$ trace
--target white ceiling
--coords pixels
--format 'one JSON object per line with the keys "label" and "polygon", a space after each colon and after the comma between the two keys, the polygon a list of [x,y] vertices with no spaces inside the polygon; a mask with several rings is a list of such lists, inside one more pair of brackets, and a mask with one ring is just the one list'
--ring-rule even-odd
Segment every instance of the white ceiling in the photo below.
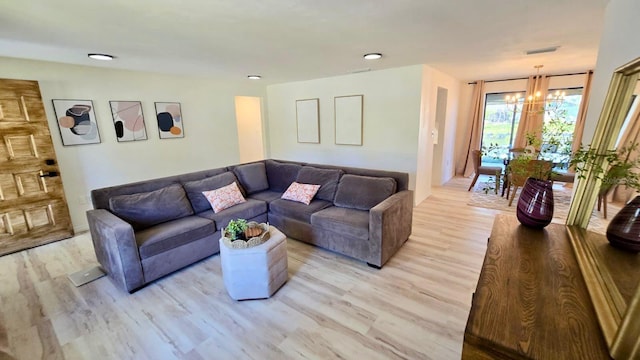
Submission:
{"label": "white ceiling", "polygon": [[[261,74],[266,84],[303,80],[346,74],[368,68],[375,70],[415,64],[428,64],[461,80],[491,79],[534,74],[533,65],[544,64],[544,73],[555,74],[594,68],[607,0],[258,0],[102,0],[1,0],[0,5],[0,56],[4,56],[125,69],[214,77],[223,80],[245,79],[248,74]],[[109,53],[119,57],[114,62],[98,62],[86,58],[89,52]],[[525,50],[561,46],[556,53],[525,56]],[[365,61],[361,56],[368,52],[381,52],[385,56],[379,61]]]}

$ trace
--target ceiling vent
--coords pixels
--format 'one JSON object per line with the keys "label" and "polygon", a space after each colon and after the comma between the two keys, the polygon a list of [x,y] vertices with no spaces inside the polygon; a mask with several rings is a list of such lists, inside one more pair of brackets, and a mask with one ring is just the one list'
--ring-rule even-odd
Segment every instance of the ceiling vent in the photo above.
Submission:
{"label": "ceiling vent", "polygon": [[537,49],[529,50],[524,53],[527,55],[531,55],[545,53],[555,52],[560,47],[558,46],[554,46],[550,47]]}

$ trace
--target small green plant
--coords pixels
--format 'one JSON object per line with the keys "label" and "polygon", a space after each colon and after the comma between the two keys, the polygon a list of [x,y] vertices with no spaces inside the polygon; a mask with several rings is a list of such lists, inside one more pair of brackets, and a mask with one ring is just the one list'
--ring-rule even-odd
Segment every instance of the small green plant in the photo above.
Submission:
{"label": "small green plant", "polygon": [[238,219],[234,220],[231,220],[225,228],[225,232],[228,238],[233,241],[242,239],[244,236],[244,232],[247,228],[247,220],[243,219]]}
{"label": "small green plant", "polygon": [[539,137],[537,132],[528,132],[525,134],[526,142],[527,146],[532,146],[536,149],[540,149],[542,143],[542,139]]}
{"label": "small green plant", "polygon": [[548,161],[537,160],[535,155],[529,153],[525,153],[509,161],[508,170],[513,182],[523,184],[525,180],[529,177],[540,180],[547,180],[553,178],[552,163]]}
{"label": "small green plant", "polygon": [[495,179],[500,177],[501,176],[501,172],[496,172],[496,177],[489,177],[487,181],[484,184],[482,190],[485,194],[488,194],[490,190],[491,192],[495,191],[497,185]]}
{"label": "small green plant", "polygon": [[502,146],[501,146],[497,143],[489,143],[489,145],[483,145],[481,149],[482,155],[485,156],[491,157],[495,159],[499,159],[500,157],[500,152],[503,151]]}

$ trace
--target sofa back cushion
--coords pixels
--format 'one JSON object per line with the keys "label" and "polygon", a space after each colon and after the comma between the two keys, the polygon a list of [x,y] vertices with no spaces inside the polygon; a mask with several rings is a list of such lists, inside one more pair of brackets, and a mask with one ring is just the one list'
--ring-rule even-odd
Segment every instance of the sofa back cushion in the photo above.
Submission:
{"label": "sofa back cushion", "polygon": [[[205,178],[200,180],[185,182],[183,185],[189,200],[195,213],[206,211],[211,209],[210,203],[205,196],[203,192],[221,188],[238,181],[233,172],[229,171],[215,176]],[[238,186],[243,196],[246,196],[241,186]]]}
{"label": "sofa back cushion", "polygon": [[247,195],[268,189],[270,184],[268,183],[265,165],[263,162],[257,162],[234,167],[233,171],[239,180]]}
{"label": "sofa back cushion", "polygon": [[115,196],[109,199],[109,208],[112,213],[131,224],[135,231],[144,229],[160,223],[188,216],[194,213],[183,187],[179,184],[174,184],[157,190],[149,192]]}
{"label": "sofa back cushion", "polygon": [[153,191],[178,183],[182,184],[189,181],[193,181],[217,175],[229,171],[224,167],[176,175],[160,178],[150,179],[142,181],[112,186],[103,188],[95,189],[91,191],[91,197],[95,209],[105,209],[109,210],[109,199],[115,196],[135,194],[140,193]]}
{"label": "sofa back cushion", "polygon": [[385,177],[373,177],[345,174],[340,180],[335,198],[334,204],[339,207],[352,208],[362,210],[368,210],[395,193],[397,185],[393,178]]}
{"label": "sofa back cushion", "polygon": [[298,173],[302,166],[298,164],[277,162],[273,160],[266,160],[265,163],[269,186],[270,191],[284,192],[296,179]]}
{"label": "sofa back cushion", "polygon": [[296,182],[308,184],[322,185],[316,194],[316,198],[328,201],[333,201],[335,194],[338,182],[344,171],[337,169],[322,169],[309,166],[303,166],[298,173],[296,180]]}

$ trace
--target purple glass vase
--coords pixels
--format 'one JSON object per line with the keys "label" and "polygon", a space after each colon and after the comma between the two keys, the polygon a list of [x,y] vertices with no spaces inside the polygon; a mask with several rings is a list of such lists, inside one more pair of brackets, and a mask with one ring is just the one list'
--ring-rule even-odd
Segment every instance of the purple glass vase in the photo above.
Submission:
{"label": "purple glass vase", "polygon": [[543,228],[550,224],[553,217],[554,205],[554,201],[552,189],[552,181],[548,180],[541,180],[532,178],[528,178],[525,183],[521,191],[518,201],[516,215],[520,223],[528,227],[537,228]]}
{"label": "purple glass vase", "polygon": [[633,200],[626,205],[616,214],[607,227],[606,236],[611,245],[617,248],[633,252],[640,252],[640,196],[636,196]]}

